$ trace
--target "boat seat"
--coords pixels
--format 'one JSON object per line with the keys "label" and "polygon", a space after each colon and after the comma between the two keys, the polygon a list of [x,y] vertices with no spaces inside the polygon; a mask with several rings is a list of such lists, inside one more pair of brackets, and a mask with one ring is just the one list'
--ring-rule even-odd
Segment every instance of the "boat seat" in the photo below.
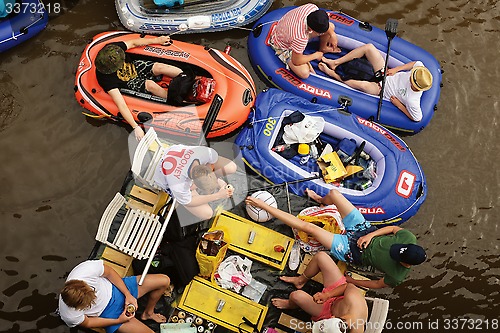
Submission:
{"label": "boat seat", "polygon": [[143,185],[156,192],[163,190],[155,183],[153,179],[156,168],[160,162],[168,146],[161,142],[153,128],[150,128],[138,145],[134,153],[131,170],[138,181],[142,183]]}

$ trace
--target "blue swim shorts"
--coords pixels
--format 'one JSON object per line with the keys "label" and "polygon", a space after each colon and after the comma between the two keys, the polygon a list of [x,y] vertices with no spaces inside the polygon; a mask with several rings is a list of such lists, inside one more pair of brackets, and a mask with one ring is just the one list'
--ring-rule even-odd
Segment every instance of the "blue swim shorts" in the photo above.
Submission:
{"label": "blue swim shorts", "polygon": [[[112,287],[112,295],[110,300],[108,304],[100,316],[102,318],[110,318],[115,319],[119,317],[123,312],[125,307],[125,296],[114,284]],[[130,276],[122,279],[124,282],[127,288],[134,297],[138,298],[138,285],[136,276]],[[113,333],[123,324],[117,324],[111,326],[105,327],[107,333]]]}
{"label": "blue swim shorts", "polygon": [[353,209],[346,217],[342,219],[344,225],[347,232],[343,235],[336,234],[334,235],[331,247],[330,252],[337,260],[346,261],[346,255],[350,255],[350,250],[349,239],[353,236],[354,232],[362,231],[371,227],[370,223],[365,220],[364,216],[360,213],[358,209]]}

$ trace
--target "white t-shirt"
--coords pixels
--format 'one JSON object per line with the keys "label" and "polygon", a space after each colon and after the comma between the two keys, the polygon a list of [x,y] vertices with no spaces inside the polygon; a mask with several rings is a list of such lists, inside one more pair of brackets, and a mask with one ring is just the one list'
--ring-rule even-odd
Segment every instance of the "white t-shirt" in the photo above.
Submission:
{"label": "white t-shirt", "polygon": [[86,315],[90,317],[98,317],[104,310],[110,301],[112,294],[112,283],[106,278],[102,276],[104,272],[104,264],[102,260],[88,260],[77,265],[70,273],[66,281],[73,280],[80,280],[86,282],[89,286],[94,287],[96,294],[95,304],[92,305],[89,309],[81,310],[77,310],[65,304],[60,295],[59,298],[59,311],[61,319],[70,327],[74,327],[80,324],[84,321]]}
{"label": "white t-shirt", "polygon": [[153,179],[158,186],[165,190],[169,190],[174,198],[182,205],[190,204],[192,197],[190,189],[192,181],[189,177],[189,172],[193,162],[197,159],[201,165],[214,164],[218,161],[218,154],[214,149],[201,146],[174,145],[166,151],[161,161],[158,165]]}
{"label": "white t-shirt", "polygon": [[[392,76],[387,76],[384,91],[384,98],[389,100],[391,96],[397,97],[405,106],[414,121],[420,121],[422,118],[422,112],[420,104],[420,101],[423,91],[413,91],[411,88],[410,77],[411,71],[405,71],[403,72],[399,72]],[[418,61],[412,67],[420,66],[424,66],[422,62]]]}

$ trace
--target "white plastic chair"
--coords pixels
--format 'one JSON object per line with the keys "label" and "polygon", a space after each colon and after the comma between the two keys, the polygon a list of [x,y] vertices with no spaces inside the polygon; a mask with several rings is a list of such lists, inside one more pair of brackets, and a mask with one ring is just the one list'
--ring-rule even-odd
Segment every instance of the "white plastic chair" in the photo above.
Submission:
{"label": "white plastic chair", "polygon": [[163,156],[167,148],[159,139],[154,129],[150,128],[138,145],[134,153],[131,169],[137,181],[138,180],[145,185],[153,189],[162,190],[155,183],[153,179],[155,171]]}
{"label": "white plastic chair", "polygon": [[366,327],[365,333],[378,333],[382,332],[387,318],[389,307],[389,301],[385,299],[368,297],[365,297],[366,300],[373,303],[371,311]]}

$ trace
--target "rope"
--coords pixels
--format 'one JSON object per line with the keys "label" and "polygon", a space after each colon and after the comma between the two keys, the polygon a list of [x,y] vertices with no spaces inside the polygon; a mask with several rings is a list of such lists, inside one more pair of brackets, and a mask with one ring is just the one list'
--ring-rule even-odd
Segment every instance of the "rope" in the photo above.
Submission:
{"label": "rope", "polygon": [[[308,112],[302,113],[305,115],[309,115],[321,113],[325,112],[336,111],[343,109],[341,108],[333,108],[329,109],[321,110]],[[254,115],[252,123],[257,123],[266,121],[267,123],[268,119],[273,119],[278,120],[282,117],[281,116],[273,117],[268,117],[265,119],[255,120],[255,115]]]}

